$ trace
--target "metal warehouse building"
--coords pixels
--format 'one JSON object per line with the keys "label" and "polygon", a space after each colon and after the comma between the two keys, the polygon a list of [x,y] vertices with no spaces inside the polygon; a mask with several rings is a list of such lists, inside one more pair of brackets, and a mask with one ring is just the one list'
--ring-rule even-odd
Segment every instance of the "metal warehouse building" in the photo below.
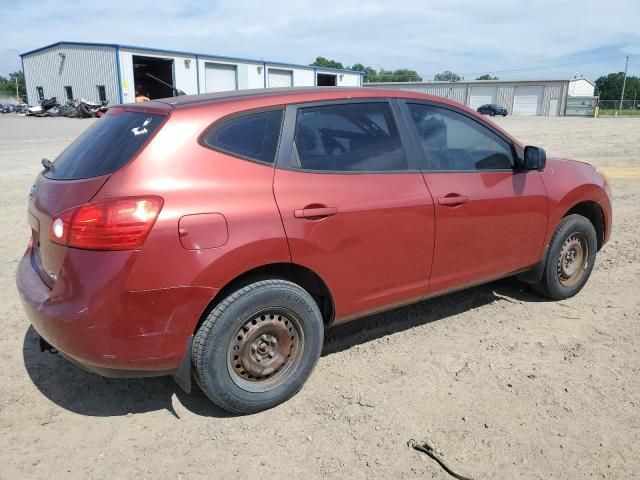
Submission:
{"label": "metal warehouse building", "polygon": [[173,89],[168,84],[188,94],[193,94],[242,89],[296,86],[362,86],[362,73],[358,72],[275,62],[177,51],[152,49],[125,45],[69,42],[59,42],[21,54],[28,99],[32,103],[55,96],[61,104],[67,100],[82,98],[94,102],[107,101],[111,104],[135,102],[136,88],[151,99],[173,96]]}
{"label": "metal warehouse building", "polygon": [[559,116],[567,114],[567,106],[572,97],[593,97],[595,88],[594,84],[583,78],[574,79],[527,81],[499,80],[484,80],[449,82],[400,82],[367,84],[363,86],[374,88],[392,88],[420,92],[447,98],[457,101],[474,109],[484,104],[497,104],[506,108],[510,114],[519,115]]}

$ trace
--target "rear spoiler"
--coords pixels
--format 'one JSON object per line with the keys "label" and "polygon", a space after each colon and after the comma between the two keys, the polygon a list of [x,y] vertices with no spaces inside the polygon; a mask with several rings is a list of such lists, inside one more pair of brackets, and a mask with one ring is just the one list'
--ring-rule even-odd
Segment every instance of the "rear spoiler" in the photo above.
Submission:
{"label": "rear spoiler", "polygon": [[126,111],[160,115],[164,116],[168,116],[171,111],[175,109],[173,106],[162,102],[151,101],[151,102],[124,104],[114,106],[108,109],[107,115],[117,115]]}

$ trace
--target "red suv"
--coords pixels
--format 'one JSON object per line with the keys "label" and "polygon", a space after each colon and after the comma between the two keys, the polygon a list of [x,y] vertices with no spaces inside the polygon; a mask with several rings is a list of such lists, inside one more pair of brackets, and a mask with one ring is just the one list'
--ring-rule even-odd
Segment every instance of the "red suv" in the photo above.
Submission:
{"label": "red suv", "polygon": [[172,375],[189,392],[192,375],[210,400],[231,412],[246,413],[273,407],[294,395],[308,378],[321,352],[325,327],[513,274],[553,300],[573,296],[583,287],[592,270],[596,254],[611,233],[611,203],[607,180],[590,165],[573,161],[547,160],[543,149],[522,144],[472,110],[454,102],[417,93],[364,89],[315,88],[266,90],[192,96],[115,107],[83,133],[52,163],[46,161],[29,195],[28,216],[33,235],[17,272],[17,283],[26,311],[44,347],[55,347],[62,355],[91,371],[108,376]]}

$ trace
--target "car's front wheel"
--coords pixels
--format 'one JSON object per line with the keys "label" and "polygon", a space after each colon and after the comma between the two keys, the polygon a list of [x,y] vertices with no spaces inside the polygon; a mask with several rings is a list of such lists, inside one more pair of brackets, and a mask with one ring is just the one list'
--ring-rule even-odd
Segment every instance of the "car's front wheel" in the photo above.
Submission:
{"label": "car's front wheel", "polygon": [[243,414],[256,412],[273,407],[287,400],[299,391],[317,363],[323,344],[324,326],[319,307],[309,293],[296,284],[285,280],[273,279],[252,283],[230,294],[218,304],[207,317],[194,337],[192,357],[195,379],[205,394],[216,404],[227,411]]}
{"label": "car's front wheel", "polygon": [[573,214],[566,217],[561,221],[552,238],[549,247],[542,279],[535,287],[538,292],[554,300],[561,300],[572,296],[578,293],[586,283],[593,269],[596,256],[597,244],[596,232],[591,222],[586,218],[580,215]]}

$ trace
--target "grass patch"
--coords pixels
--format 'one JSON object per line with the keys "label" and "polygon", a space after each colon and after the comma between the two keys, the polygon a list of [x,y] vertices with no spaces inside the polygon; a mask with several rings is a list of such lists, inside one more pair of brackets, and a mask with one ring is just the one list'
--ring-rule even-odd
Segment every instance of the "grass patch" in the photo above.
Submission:
{"label": "grass patch", "polygon": [[618,109],[604,109],[600,108],[598,115],[600,117],[609,117],[618,116],[625,117],[636,116],[640,117],[640,110],[627,110],[623,109],[620,114]]}

